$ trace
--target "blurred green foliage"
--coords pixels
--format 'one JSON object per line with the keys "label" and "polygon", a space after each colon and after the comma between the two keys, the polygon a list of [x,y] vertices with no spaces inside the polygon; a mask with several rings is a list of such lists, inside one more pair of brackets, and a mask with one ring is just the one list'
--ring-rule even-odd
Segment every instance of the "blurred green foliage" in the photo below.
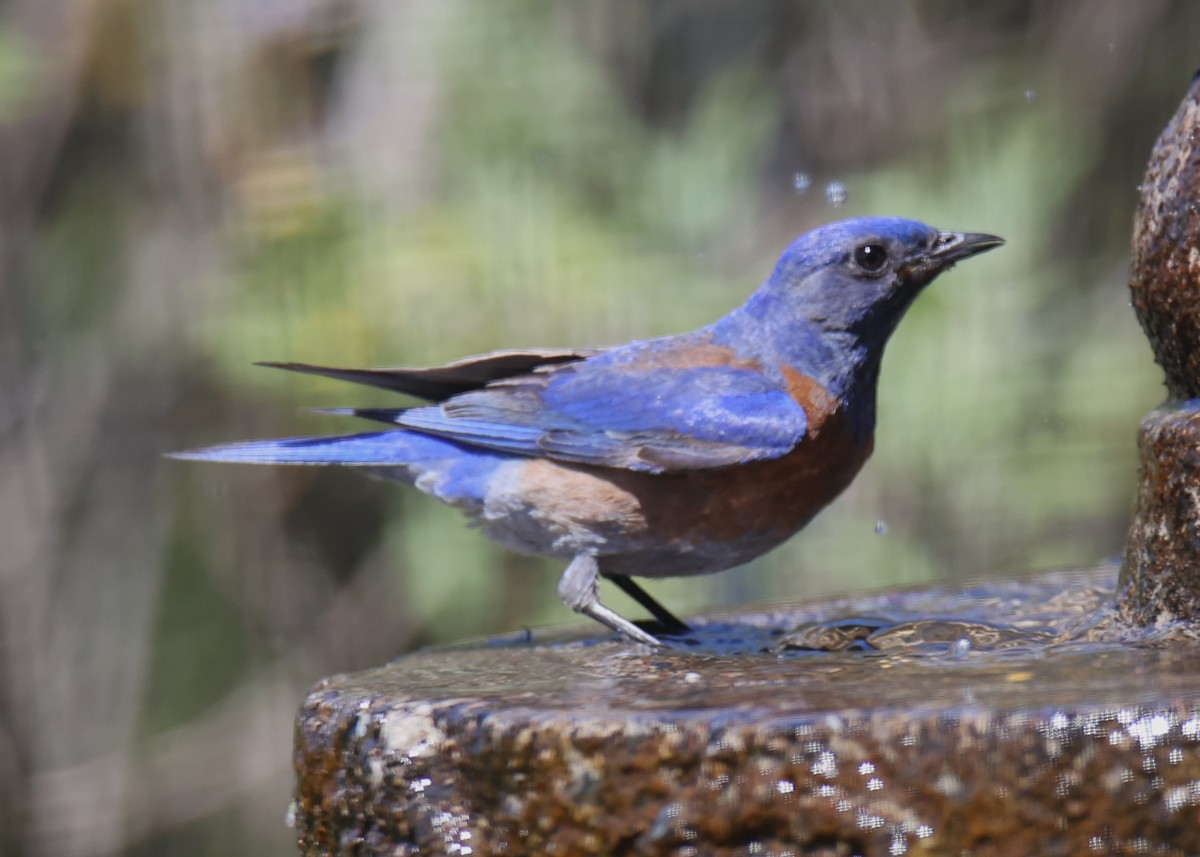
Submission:
{"label": "blurred green foliage", "polygon": [[0,121],[11,121],[17,119],[36,102],[37,92],[36,79],[40,73],[37,61],[26,39],[13,27],[0,24]]}
{"label": "blurred green foliage", "polygon": [[[572,620],[554,594],[559,564],[500,552],[432,499],[349,472],[205,467],[161,460],[166,450],[247,437],[350,430],[335,418],[294,412],[303,406],[394,404],[388,394],[250,367],[256,359],[352,365],[432,364],[501,347],[602,344],[700,327],[744,300],[793,236],[827,220],[867,213],[914,216],[944,227],[1004,234],[1008,246],[939,280],[903,322],[884,362],[876,455],[849,492],[791,543],[749,567],[716,577],[656,582],[652,589],[680,613],[756,600],[1100,562],[1120,550],[1133,494],[1136,420],[1161,397],[1160,379],[1127,305],[1125,270],[1129,227],[1145,154],[1185,88],[1200,31],[1200,8],[1184,2],[1005,2],[970,8],[953,4],[521,2],[364,4],[343,0],[215,5],[189,0],[99,0],[93,18],[64,0],[17,0],[0,24],[0,121],[9,144],[0,209],[0,390],[7,431],[0,449],[0,524],[13,571],[0,578],[6,709],[0,717],[0,767],[12,784],[0,810],[0,853],[287,853],[288,719],[305,686],[332,670],[364,668],[419,645]],[[605,593],[615,609],[640,615],[619,593]]]}

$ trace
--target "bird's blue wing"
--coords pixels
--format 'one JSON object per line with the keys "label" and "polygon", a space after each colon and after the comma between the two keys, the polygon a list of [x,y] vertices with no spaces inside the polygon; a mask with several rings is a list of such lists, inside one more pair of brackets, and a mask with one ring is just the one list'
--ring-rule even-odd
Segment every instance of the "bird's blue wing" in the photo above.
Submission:
{"label": "bird's blue wing", "polygon": [[389,420],[403,427],[477,447],[522,455],[542,456],[572,463],[607,466],[656,473],[721,467],[785,455],[803,438],[808,423],[804,409],[782,386],[752,361],[735,359],[728,349],[680,339],[637,343],[576,362],[509,379],[452,398],[439,405],[393,412]]}

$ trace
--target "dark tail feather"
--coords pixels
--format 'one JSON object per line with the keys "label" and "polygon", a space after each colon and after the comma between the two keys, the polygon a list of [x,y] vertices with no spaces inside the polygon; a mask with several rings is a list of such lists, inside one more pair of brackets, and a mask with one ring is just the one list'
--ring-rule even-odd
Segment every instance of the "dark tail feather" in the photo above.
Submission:
{"label": "dark tail feather", "polygon": [[578,361],[599,352],[595,350],[569,350],[534,349],[521,351],[502,351],[463,359],[440,367],[416,368],[345,369],[290,362],[262,362],[258,365],[332,378],[396,391],[432,401],[442,401],[455,395],[482,387],[494,381],[531,372],[543,366]]}
{"label": "dark tail feather", "polygon": [[404,408],[362,408],[341,407],[337,408],[305,408],[307,412],[326,415],[343,416],[352,416],[393,425],[398,424],[398,417],[410,409]]}

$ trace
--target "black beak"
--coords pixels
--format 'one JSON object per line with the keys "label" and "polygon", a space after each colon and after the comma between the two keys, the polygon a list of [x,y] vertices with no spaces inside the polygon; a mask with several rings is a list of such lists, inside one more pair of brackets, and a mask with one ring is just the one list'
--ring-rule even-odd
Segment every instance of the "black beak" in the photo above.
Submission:
{"label": "black beak", "polygon": [[939,270],[943,270],[953,263],[1005,244],[1005,240],[995,235],[979,233],[939,232],[938,236],[929,252],[929,261]]}
{"label": "black beak", "polygon": [[998,236],[980,233],[939,232],[931,248],[914,256],[902,269],[902,274],[909,283],[921,288],[933,279],[953,266],[956,262],[1005,244],[1004,240]]}

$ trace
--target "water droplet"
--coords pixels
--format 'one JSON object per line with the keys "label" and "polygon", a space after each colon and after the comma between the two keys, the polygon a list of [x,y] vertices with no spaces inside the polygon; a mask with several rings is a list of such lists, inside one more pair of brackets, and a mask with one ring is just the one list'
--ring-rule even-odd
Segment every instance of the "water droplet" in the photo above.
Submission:
{"label": "water droplet", "polygon": [[807,173],[800,171],[796,171],[792,178],[792,187],[797,193],[802,194],[806,192],[810,187],[812,183],[811,177]]}
{"label": "water droplet", "polygon": [[1032,104],[1036,99],[1037,95],[1034,89],[1028,87],[1024,92],[1024,97],[1027,103]]}
{"label": "water droplet", "polygon": [[825,193],[826,202],[832,207],[837,208],[845,204],[847,196],[847,191],[845,185],[839,181],[835,181],[830,183],[826,186]]}
{"label": "water droplet", "polygon": [[951,656],[956,659],[964,659],[970,653],[971,647],[971,643],[969,639],[965,638],[960,638],[953,643],[951,651]]}
{"label": "water droplet", "polygon": [[889,528],[887,522],[881,519],[876,521],[874,528],[875,534],[880,536],[887,535]]}

